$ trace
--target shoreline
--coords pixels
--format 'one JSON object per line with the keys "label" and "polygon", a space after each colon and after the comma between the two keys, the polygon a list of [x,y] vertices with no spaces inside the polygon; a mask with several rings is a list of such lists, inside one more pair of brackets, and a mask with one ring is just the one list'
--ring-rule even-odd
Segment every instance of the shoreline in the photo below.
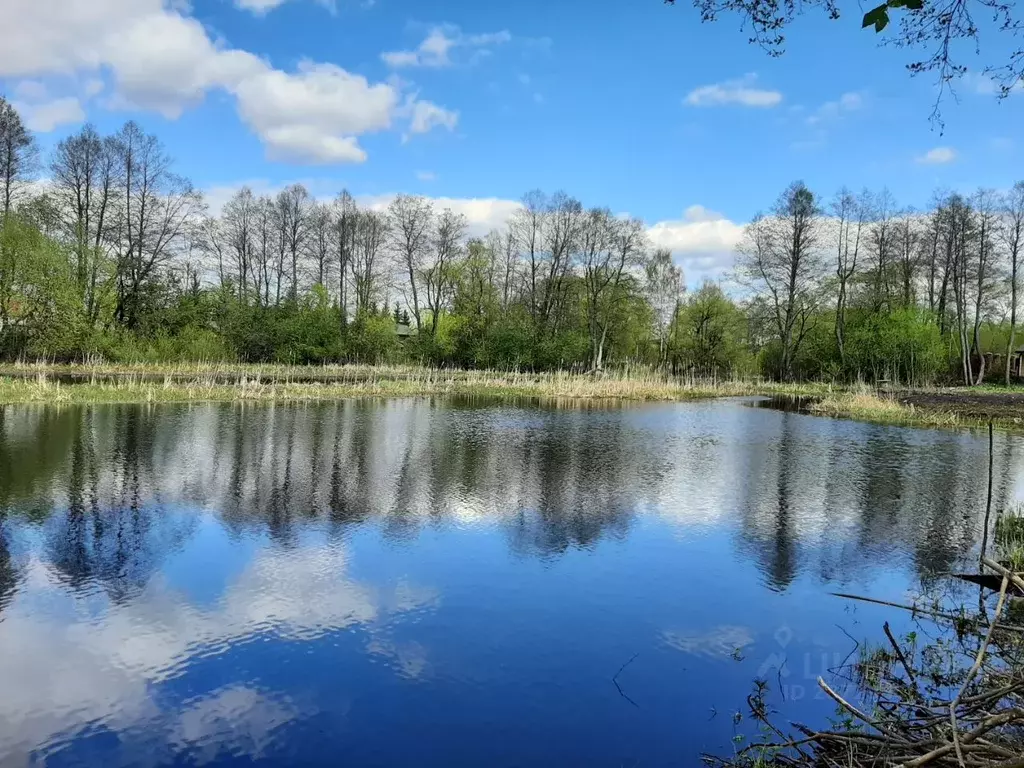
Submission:
{"label": "shoreline", "polygon": [[355,397],[459,396],[577,401],[669,402],[733,396],[774,395],[808,396],[825,394],[829,389],[822,385],[785,385],[768,382],[676,380],[649,371],[611,372],[598,376],[568,372],[542,373],[422,368],[411,366],[324,366],[216,365],[187,365],[77,366],[45,365],[0,366],[0,405],[28,403],[52,404],[95,403],[327,401]]}
{"label": "shoreline", "polygon": [[572,403],[595,402],[673,402],[746,396],[793,399],[794,410],[813,415],[901,426],[960,428],[984,426],[990,419],[1002,429],[1024,430],[1024,392],[989,389],[954,390],[950,389],[878,391],[867,387],[844,387],[821,383],[785,384],[767,381],[676,379],[645,369],[608,372],[600,376],[567,372],[540,373],[511,371],[440,369],[411,366],[358,365],[304,366],[188,363],[184,364],[80,365],[22,364],[0,366],[0,405],[31,404],[96,404],[238,402],[318,402],[365,397],[456,396]]}

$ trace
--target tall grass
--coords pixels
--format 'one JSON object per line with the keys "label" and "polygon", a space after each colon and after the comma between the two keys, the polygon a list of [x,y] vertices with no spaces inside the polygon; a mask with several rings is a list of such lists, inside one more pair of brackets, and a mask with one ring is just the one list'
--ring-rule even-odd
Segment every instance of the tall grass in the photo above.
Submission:
{"label": "tall grass", "polygon": [[[822,386],[796,386],[749,380],[677,379],[651,369],[637,368],[612,371],[597,376],[577,373],[441,369],[411,366],[327,365],[322,366],[232,365],[210,363],[59,366],[23,363],[0,370],[0,402],[130,402],[256,400],[325,400],[356,396],[463,395],[579,400],[604,399],[638,401],[687,399],[758,394],[804,394],[825,392]],[[74,375],[74,382],[64,380]]]}
{"label": "tall grass", "polygon": [[956,412],[918,408],[911,404],[905,404],[892,397],[881,395],[865,386],[859,386],[847,391],[829,393],[809,405],[808,410],[815,414],[888,424],[951,427],[964,423]]}

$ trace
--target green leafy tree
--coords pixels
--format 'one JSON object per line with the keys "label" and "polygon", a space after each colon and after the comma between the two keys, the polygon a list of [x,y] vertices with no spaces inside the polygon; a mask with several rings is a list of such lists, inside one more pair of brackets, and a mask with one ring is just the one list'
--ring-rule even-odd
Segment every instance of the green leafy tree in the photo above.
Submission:
{"label": "green leafy tree", "polygon": [[702,377],[720,377],[742,372],[746,368],[748,360],[745,343],[746,323],[742,311],[727,297],[718,284],[706,281],[682,306],[677,314],[673,331],[674,342],[672,352],[680,369]]}

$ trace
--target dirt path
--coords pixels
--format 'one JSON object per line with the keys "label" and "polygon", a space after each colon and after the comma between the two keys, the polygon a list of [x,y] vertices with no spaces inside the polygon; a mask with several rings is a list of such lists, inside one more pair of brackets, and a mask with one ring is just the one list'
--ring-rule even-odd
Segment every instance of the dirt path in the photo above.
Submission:
{"label": "dirt path", "polygon": [[923,409],[956,413],[967,418],[984,420],[991,418],[1003,420],[1024,421],[1024,393],[976,392],[965,390],[926,392],[895,392],[895,396],[901,403]]}

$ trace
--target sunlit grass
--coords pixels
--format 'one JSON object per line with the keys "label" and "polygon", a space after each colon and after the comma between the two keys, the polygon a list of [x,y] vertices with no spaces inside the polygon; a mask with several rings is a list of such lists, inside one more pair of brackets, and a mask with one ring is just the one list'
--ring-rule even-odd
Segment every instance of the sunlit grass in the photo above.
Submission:
{"label": "sunlit grass", "polygon": [[881,395],[865,388],[857,388],[852,390],[827,394],[809,406],[810,411],[817,414],[887,424],[949,427],[965,423],[956,412],[919,408],[913,405],[905,404],[892,397]]}
{"label": "sunlit grass", "polygon": [[[822,385],[786,385],[750,380],[677,379],[647,368],[625,369],[596,376],[566,372],[539,373],[512,371],[439,369],[413,366],[325,365],[321,366],[237,365],[193,363],[182,365],[102,365],[80,366],[23,365],[0,369],[0,403],[30,402],[53,403],[88,402],[156,402],[326,400],[363,396],[453,395],[578,400],[666,401],[761,394],[807,394],[827,392]],[[77,377],[73,384],[60,379],[71,374]]]}

